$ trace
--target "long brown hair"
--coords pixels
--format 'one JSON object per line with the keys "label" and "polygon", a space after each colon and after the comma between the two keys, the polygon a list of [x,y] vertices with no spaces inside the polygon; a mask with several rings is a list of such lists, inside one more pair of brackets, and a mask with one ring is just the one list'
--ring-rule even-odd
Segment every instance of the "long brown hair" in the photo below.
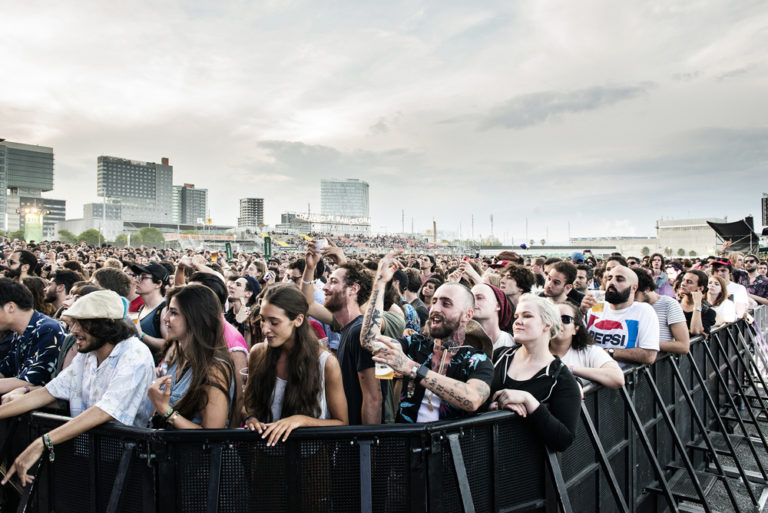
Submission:
{"label": "long brown hair", "polygon": [[[318,417],[321,413],[317,397],[321,391],[321,380],[318,356],[322,349],[311,327],[307,316],[308,304],[300,290],[293,284],[281,283],[270,286],[264,296],[263,301],[283,310],[288,318],[293,322],[300,314],[304,316],[302,324],[294,329],[294,344],[289,356],[288,377],[282,406],[281,419],[296,414]],[[250,361],[244,401],[248,416],[252,415],[264,423],[273,421],[270,407],[277,377],[277,362],[284,348],[274,348],[268,347]]]}
{"label": "long brown hair", "polygon": [[[192,376],[188,390],[174,407],[182,416],[189,418],[206,407],[208,399],[205,387],[215,387],[222,391],[229,400],[230,388],[234,376],[233,367],[224,335],[221,306],[220,301],[211,289],[202,285],[192,284],[171,289],[166,296],[168,306],[175,297],[180,313],[185,319],[188,341],[185,352],[177,339],[169,342],[175,348],[171,362],[184,358]],[[236,408],[229,407],[230,425],[234,417]]]}

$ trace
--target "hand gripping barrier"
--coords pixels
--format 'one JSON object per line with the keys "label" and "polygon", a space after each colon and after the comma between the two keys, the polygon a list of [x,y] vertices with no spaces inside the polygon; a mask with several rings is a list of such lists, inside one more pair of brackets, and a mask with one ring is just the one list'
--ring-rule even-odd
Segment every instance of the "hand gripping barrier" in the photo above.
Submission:
{"label": "hand gripping barrier", "polygon": [[[361,426],[299,429],[283,444],[268,448],[257,434],[241,430],[157,431],[112,424],[99,427],[57,447],[53,464],[43,458],[35,484],[16,494],[6,485],[0,511],[79,512],[347,512],[498,512],[613,511],[630,512],[679,511],[692,502],[701,510],[751,511],[759,504],[768,482],[764,461],[768,460],[768,414],[764,372],[768,365],[768,350],[762,336],[768,323],[768,307],[755,310],[755,327],[741,322],[715,330],[708,340],[694,338],[689,355],[661,355],[654,365],[633,367],[625,371],[627,385],[618,391],[596,386],[587,387],[574,443],[563,453],[548,452],[524,420],[509,412],[491,412],[467,420],[419,425]],[[68,420],[64,417],[40,412],[0,422],[0,449],[6,468],[29,441]]]}

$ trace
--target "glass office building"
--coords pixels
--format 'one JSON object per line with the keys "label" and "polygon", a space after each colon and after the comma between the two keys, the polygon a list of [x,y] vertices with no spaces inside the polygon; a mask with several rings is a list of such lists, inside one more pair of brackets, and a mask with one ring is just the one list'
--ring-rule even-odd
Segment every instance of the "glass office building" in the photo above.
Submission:
{"label": "glass office building", "polygon": [[321,179],[321,215],[339,216],[349,218],[369,218],[369,183],[358,179]]}

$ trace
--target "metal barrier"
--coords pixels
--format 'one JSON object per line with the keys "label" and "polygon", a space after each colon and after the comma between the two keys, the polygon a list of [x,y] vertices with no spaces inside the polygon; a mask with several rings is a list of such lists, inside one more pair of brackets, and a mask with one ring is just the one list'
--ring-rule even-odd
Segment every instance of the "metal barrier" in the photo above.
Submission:
{"label": "metal barrier", "polygon": [[[306,428],[295,431],[286,443],[270,448],[254,433],[242,430],[154,431],[113,424],[102,426],[57,447],[53,465],[44,458],[37,479],[21,498],[18,511],[97,512],[137,511],[222,512],[259,511],[365,512],[438,511],[442,513],[478,511],[678,511],[684,502],[697,503],[705,512],[712,509],[707,496],[713,486],[720,486],[735,511],[748,511],[757,504],[768,480],[763,464],[768,448],[764,433],[768,415],[761,369],[768,368],[768,355],[756,331],[742,322],[716,330],[708,340],[695,339],[688,356],[662,355],[654,365],[634,367],[626,371],[627,386],[618,391],[592,386],[587,389],[575,441],[569,449],[557,455],[546,450],[524,420],[508,412],[495,412],[460,421],[413,425]],[[31,441],[68,419],[57,415],[36,413],[0,423],[0,447],[7,463]],[[768,308],[754,312],[761,328],[768,325]]]}

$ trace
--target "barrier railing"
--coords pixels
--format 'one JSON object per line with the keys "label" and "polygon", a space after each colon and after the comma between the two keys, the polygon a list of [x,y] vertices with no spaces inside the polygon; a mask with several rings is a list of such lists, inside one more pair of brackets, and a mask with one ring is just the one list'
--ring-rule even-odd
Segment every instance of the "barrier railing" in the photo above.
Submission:
{"label": "barrier railing", "polygon": [[[285,443],[269,448],[256,434],[242,430],[157,431],[112,424],[102,426],[56,447],[56,461],[50,465],[44,458],[32,491],[28,488],[18,501],[18,511],[115,512],[361,511],[366,512],[422,511],[458,512],[481,511],[678,511],[684,501],[696,503],[706,512],[712,509],[708,495],[714,485],[721,488],[733,511],[751,511],[768,480],[761,458],[768,456],[765,428],[768,416],[761,369],[768,367],[768,356],[758,333],[743,321],[714,331],[708,340],[694,339],[689,356],[661,355],[654,365],[633,367],[625,372],[627,385],[618,391],[590,385],[586,391],[575,441],[569,449],[557,455],[547,451],[525,421],[508,412],[495,412],[460,421],[428,424],[299,429]],[[0,423],[0,448],[7,464],[31,441],[68,419],[47,413],[36,413]],[[760,328],[768,326],[768,308],[754,311]],[[12,505],[7,499],[2,512]]]}

